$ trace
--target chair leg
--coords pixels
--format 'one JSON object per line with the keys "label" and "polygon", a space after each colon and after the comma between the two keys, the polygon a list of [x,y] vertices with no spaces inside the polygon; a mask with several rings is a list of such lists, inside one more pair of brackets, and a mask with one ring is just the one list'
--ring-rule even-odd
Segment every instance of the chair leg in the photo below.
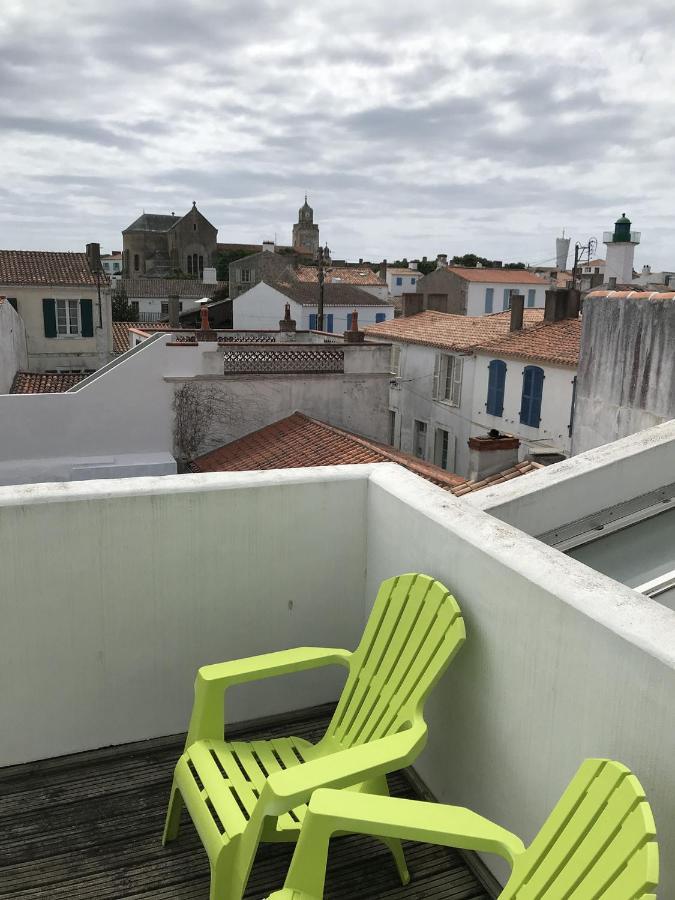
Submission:
{"label": "chair leg", "polygon": [[176,838],[179,830],[181,814],[183,806],[183,799],[175,783],[172,786],[166,818],[164,831],[161,844],[165,845]]}
{"label": "chair leg", "polygon": [[410,881],[410,874],[406,862],[400,839],[379,837],[379,840],[388,847],[392,854],[402,885],[407,885]]}
{"label": "chair leg", "polygon": [[264,818],[257,815],[248,825],[243,834],[237,836],[219,850],[215,858],[211,860],[211,875],[210,900],[242,900],[257,851]]}

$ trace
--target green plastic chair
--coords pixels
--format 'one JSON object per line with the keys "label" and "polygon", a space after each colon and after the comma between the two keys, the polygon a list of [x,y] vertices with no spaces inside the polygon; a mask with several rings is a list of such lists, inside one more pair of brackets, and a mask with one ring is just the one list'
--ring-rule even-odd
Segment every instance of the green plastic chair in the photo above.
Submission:
{"label": "green plastic chair", "polygon": [[[354,653],[333,649],[300,648],[200,668],[196,679],[194,704],[184,752],[175,769],[163,840],[167,842],[177,837],[182,803],[186,805],[209,858],[211,869],[211,900],[241,900],[259,841],[297,841],[310,797],[318,787],[349,788],[387,797],[386,774],[410,764],[423,748],[427,733],[422,711],[426,697],[466,638],[459,605],[441,583],[421,574],[407,574],[387,580],[381,586],[359,646]],[[334,715],[323,738],[316,745],[297,737],[248,742],[224,741],[224,692],[233,685],[331,664],[342,664],[350,671]],[[391,851],[403,883],[410,879],[399,840],[385,836],[381,838]]]}
{"label": "green plastic chair", "polygon": [[320,789],[312,797],[284,888],[270,896],[269,900],[322,900],[329,840],[334,833],[356,832],[388,839],[407,839],[500,855],[512,865],[512,873],[500,896],[501,900],[656,900],[655,889],[658,882],[658,851],[654,818],[639,781],[624,765],[608,760],[586,759],[531,845],[526,849],[518,837],[468,809],[418,801],[350,794]]}

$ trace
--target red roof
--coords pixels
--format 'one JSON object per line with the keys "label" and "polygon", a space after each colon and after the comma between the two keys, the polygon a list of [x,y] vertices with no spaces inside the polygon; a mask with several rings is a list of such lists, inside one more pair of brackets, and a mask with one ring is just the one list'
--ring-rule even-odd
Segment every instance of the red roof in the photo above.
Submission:
{"label": "red roof", "polygon": [[[61,286],[96,286],[96,277],[90,270],[86,254],[69,252],[26,251],[0,250],[0,284],[14,285]],[[101,284],[108,284],[107,276],[100,274]]]}
{"label": "red roof", "polygon": [[[482,343],[499,337],[509,332],[511,315],[510,311],[484,316],[467,316],[451,314],[428,310],[411,316],[395,318],[375,325],[369,325],[364,330],[368,337],[376,337],[399,342],[418,344],[461,352],[470,350]],[[527,328],[539,323],[543,320],[544,311],[540,309],[524,309],[524,323]]]}
{"label": "red roof", "polygon": [[[386,288],[387,284],[379,275],[367,266],[330,266],[325,268],[325,283],[343,283],[355,285],[378,286]],[[318,268],[314,266],[307,266],[301,265],[294,270],[298,281],[308,283],[318,283]]]}
{"label": "red roof", "polygon": [[475,282],[507,284],[527,284],[538,285],[543,287],[547,286],[547,281],[524,269],[488,268],[480,268],[453,266],[447,266],[448,271],[468,281]]}
{"label": "red roof", "polygon": [[479,483],[470,482],[455,474],[386,445],[368,440],[352,433],[296,412],[294,414],[199,457],[190,464],[190,470],[199,473],[221,471],[244,471],[371,463],[395,462],[443,488],[459,495],[481,487],[507,480],[540,467],[536,463],[525,462],[502,473],[498,473]]}
{"label": "red roof", "polygon": [[66,391],[87,377],[89,373],[35,373],[20,371],[15,375],[9,394],[57,393]]}
{"label": "red roof", "polygon": [[174,328],[167,323],[156,322],[150,323],[140,322],[112,321],[113,341],[113,353],[118,354],[126,352],[130,349],[129,340],[129,329],[132,328],[141,331],[150,335],[158,331],[176,331],[181,329]]}
{"label": "red roof", "polygon": [[582,327],[580,318],[575,318],[552,322],[544,322],[534,327],[508,333],[492,341],[487,342],[474,348],[477,352],[486,352],[495,355],[548,362],[565,366],[577,367],[579,359],[581,332]]}

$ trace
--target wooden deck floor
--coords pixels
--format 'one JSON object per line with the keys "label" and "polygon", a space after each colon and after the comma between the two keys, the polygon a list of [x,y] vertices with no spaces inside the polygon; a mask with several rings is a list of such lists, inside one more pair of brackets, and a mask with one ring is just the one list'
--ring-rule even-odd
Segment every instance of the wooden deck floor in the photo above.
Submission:
{"label": "wooden deck floor", "polygon": [[[173,737],[96,751],[0,770],[0,897],[16,900],[114,900],[207,900],[209,893],[208,862],[188,818],[176,842],[163,850],[160,839],[173,766],[182,748],[180,738]],[[405,846],[413,881],[403,889],[388,855],[379,843],[357,835],[336,839],[331,848],[326,898],[383,898],[395,900],[490,900],[459,854],[444,849],[411,843]],[[293,848],[287,845],[263,845],[256,860],[246,896],[259,900],[282,885]],[[244,728],[230,730],[233,737],[264,737],[293,733],[315,741],[322,734],[327,721],[325,708],[291,720],[268,722],[253,733]],[[403,773],[391,777],[392,794],[413,797],[414,791]]]}

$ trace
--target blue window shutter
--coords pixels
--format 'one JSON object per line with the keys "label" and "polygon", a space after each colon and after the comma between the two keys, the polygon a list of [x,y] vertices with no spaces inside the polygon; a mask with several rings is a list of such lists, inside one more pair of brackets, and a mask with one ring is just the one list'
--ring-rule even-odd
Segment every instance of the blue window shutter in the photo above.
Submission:
{"label": "blue window shutter", "polygon": [[397,286],[401,286],[403,282],[403,281],[402,277],[397,277],[396,280],[396,284]]}
{"label": "blue window shutter", "polygon": [[527,306],[531,308],[535,306],[536,290],[534,289],[529,289],[527,299]]}
{"label": "blue window shutter", "polygon": [[54,299],[43,299],[43,316],[45,337],[50,338],[56,338],[57,336],[56,311]]}
{"label": "blue window shutter", "polygon": [[80,299],[80,306],[81,328],[81,335],[84,337],[94,337],[93,318],[93,304],[91,299]]}
{"label": "blue window shutter", "polygon": [[411,285],[415,285],[416,283],[416,278],[414,277],[412,278],[411,279]]}
{"label": "blue window shutter", "polygon": [[489,314],[493,312],[494,290],[493,288],[487,288],[485,295],[485,313]]}
{"label": "blue window shutter", "polygon": [[317,314],[310,314],[309,317],[309,329],[312,330],[316,330],[317,326]]}
{"label": "blue window shutter", "polygon": [[538,428],[541,420],[541,409],[543,389],[544,373],[540,367],[527,365],[523,371],[523,381],[520,416],[520,423],[531,427]]}
{"label": "blue window shutter", "polygon": [[492,360],[489,365],[489,374],[487,400],[486,406],[488,414],[501,417],[503,415],[506,369],[506,363],[501,360]]}
{"label": "blue window shutter", "polygon": [[348,313],[347,316],[347,330],[351,330],[352,324],[352,317],[353,319],[352,313]]}
{"label": "blue window shutter", "polygon": [[508,310],[510,306],[510,302],[511,288],[505,288],[503,294],[503,310]]}
{"label": "blue window shutter", "polygon": [[326,324],[326,331],[330,332],[331,334],[333,331],[333,314],[328,314],[325,316]]}
{"label": "blue window shutter", "polygon": [[376,323],[378,323],[386,320],[386,314],[384,313],[376,313]]}

